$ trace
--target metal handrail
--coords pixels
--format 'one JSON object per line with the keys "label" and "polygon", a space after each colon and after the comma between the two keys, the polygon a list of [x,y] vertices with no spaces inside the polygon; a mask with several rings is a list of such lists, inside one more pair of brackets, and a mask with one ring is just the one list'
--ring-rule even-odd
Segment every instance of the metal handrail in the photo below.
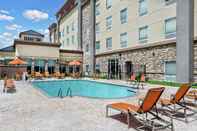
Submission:
{"label": "metal handrail", "polygon": [[72,97],[72,91],[70,87],[67,89],[66,96],[68,96]]}
{"label": "metal handrail", "polygon": [[63,93],[61,87],[58,92],[58,97],[63,98]]}

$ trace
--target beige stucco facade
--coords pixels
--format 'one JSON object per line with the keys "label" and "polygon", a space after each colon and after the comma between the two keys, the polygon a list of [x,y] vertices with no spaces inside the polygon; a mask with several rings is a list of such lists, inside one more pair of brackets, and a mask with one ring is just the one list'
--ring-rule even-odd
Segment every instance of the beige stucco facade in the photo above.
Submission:
{"label": "beige stucco facade", "polygon": [[[147,14],[146,14],[142,16],[139,15],[139,0],[113,0],[112,3],[112,7],[108,9],[106,7],[106,2],[100,0],[95,4],[99,4],[99,5],[98,9],[100,13],[101,14],[96,16],[96,21],[99,25],[99,30],[100,30],[98,34],[96,32],[96,41],[100,41],[100,49],[96,51],[97,54],[110,51],[106,48],[106,38],[112,37],[112,48],[109,50],[117,50],[117,49],[133,47],[139,46],[143,44],[155,43],[156,42],[165,41],[171,39],[175,39],[175,37],[173,38],[166,38],[165,33],[165,20],[176,17],[176,2],[168,5],[167,6],[164,0],[147,0]],[[148,37],[147,42],[143,43],[142,44],[139,40],[139,28],[144,26],[148,26]],[[120,21],[120,10],[127,8],[128,14],[128,20],[125,24],[121,24]],[[127,47],[121,47],[120,42],[120,34],[127,32],[128,42]],[[106,28],[106,18],[110,16],[112,16],[112,27],[111,31],[107,31]],[[197,36],[197,1],[195,0],[195,32],[195,36]]]}
{"label": "beige stucco facade", "polygon": [[78,10],[76,6],[74,9],[72,9],[69,13],[62,17],[59,23],[59,27],[60,35],[61,35],[60,37],[61,49],[72,50],[80,50],[80,46],[78,40],[78,34],[79,36],[78,29]]}
{"label": "beige stucco facade", "polygon": [[32,58],[39,58],[54,59],[58,59],[59,57],[59,48],[57,47],[41,46],[43,45],[37,46],[39,45],[30,45],[16,44],[15,49],[16,47],[16,51],[15,53],[17,54],[14,54],[18,57],[23,57],[27,58],[25,57]]}

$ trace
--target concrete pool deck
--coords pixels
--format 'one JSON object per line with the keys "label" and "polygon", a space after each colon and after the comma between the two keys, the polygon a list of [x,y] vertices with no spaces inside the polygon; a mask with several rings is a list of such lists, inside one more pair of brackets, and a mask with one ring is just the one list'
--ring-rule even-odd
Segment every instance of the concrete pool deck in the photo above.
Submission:
{"label": "concrete pool deck", "polygon": [[[132,127],[128,129],[127,124],[119,121],[115,119],[105,117],[105,109],[107,104],[115,102],[128,102],[137,103],[137,97],[143,94],[147,91],[148,87],[159,87],[154,85],[147,85],[144,90],[140,90],[136,96],[128,98],[122,99],[107,100],[99,99],[93,99],[81,97],[67,97],[62,99],[58,98],[49,98],[44,95],[39,91],[32,87],[31,83],[19,81],[15,82],[16,84],[17,92],[12,94],[7,94],[2,92],[3,88],[3,81],[0,81],[0,131],[129,131],[136,131]],[[175,131],[197,131],[197,120],[191,121],[187,124],[182,121],[174,120]],[[164,95],[168,96],[172,93],[175,92],[177,88],[166,88]],[[111,80],[101,80],[99,81],[114,83],[123,84],[127,84],[123,81]],[[192,118],[197,119],[197,115],[193,115]]]}

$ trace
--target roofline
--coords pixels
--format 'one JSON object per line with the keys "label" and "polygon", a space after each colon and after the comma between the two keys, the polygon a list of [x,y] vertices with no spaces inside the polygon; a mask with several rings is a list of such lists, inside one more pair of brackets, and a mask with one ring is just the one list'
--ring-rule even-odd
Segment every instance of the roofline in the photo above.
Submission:
{"label": "roofline", "polygon": [[[176,45],[176,39],[171,39],[173,40],[169,40],[158,42],[152,43],[144,45],[137,46],[124,49],[119,49],[105,52],[101,53],[95,54],[95,57],[100,57],[104,56],[109,55],[120,53],[128,52],[130,51],[144,49],[156,47],[168,45]],[[194,42],[197,42],[197,37],[194,37]]]}
{"label": "roofline", "polygon": [[79,50],[70,50],[60,49],[60,51],[59,49],[60,53],[70,53],[83,54],[83,51]]}
{"label": "roofline", "polygon": [[60,19],[65,16],[70,12],[77,6],[78,2],[75,0],[67,0],[59,10],[57,11],[56,16],[57,18],[58,16],[62,10],[63,10],[66,5],[67,7],[67,4],[73,4],[73,3],[70,2],[74,2],[74,5],[74,6],[67,10],[69,11],[65,12],[64,12],[63,16],[60,16],[62,17],[57,21],[62,20]]}
{"label": "roofline", "polygon": [[[29,30],[25,31],[19,33],[19,37],[21,37],[22,34],[26,34],[27,31],[31,31]],[[38,36],[44,37],[46,37],[44,35],[38,32],[37,33],[41,34]],[[39,35],[35,35],[37,36]],[[33,30],[32,29],[32,31],[33,31]],[[36,32],[36,31],[35,30],[35,32]]]}
{"label": "roofline", "polygon": [[54,43],[46,42],[42,42],[28,41],[15,39],[14,42],[14,47],[17,45],[27,45],[40,46],[56,47],[60,47],[61,45],[62,44]]}

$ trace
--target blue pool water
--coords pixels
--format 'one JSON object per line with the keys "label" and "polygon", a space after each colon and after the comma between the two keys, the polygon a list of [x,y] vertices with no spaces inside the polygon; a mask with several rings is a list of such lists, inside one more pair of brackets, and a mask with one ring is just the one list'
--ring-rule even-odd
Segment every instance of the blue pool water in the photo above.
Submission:
{"label": "blue pool water", "polygon": [[79,96],[97,98],[111,99],[129,97],[135,95],[135,93],[134,89],[130,88],[130,87],[103,83],[91,81],[83,80],[67,80],[63,81],[45,81],[33,82],[34,87],[38,88],[49,96],[52,97],[58,97],[58,94],[61,88],[62,96],[66,96],[72,94],[72,96]]}

